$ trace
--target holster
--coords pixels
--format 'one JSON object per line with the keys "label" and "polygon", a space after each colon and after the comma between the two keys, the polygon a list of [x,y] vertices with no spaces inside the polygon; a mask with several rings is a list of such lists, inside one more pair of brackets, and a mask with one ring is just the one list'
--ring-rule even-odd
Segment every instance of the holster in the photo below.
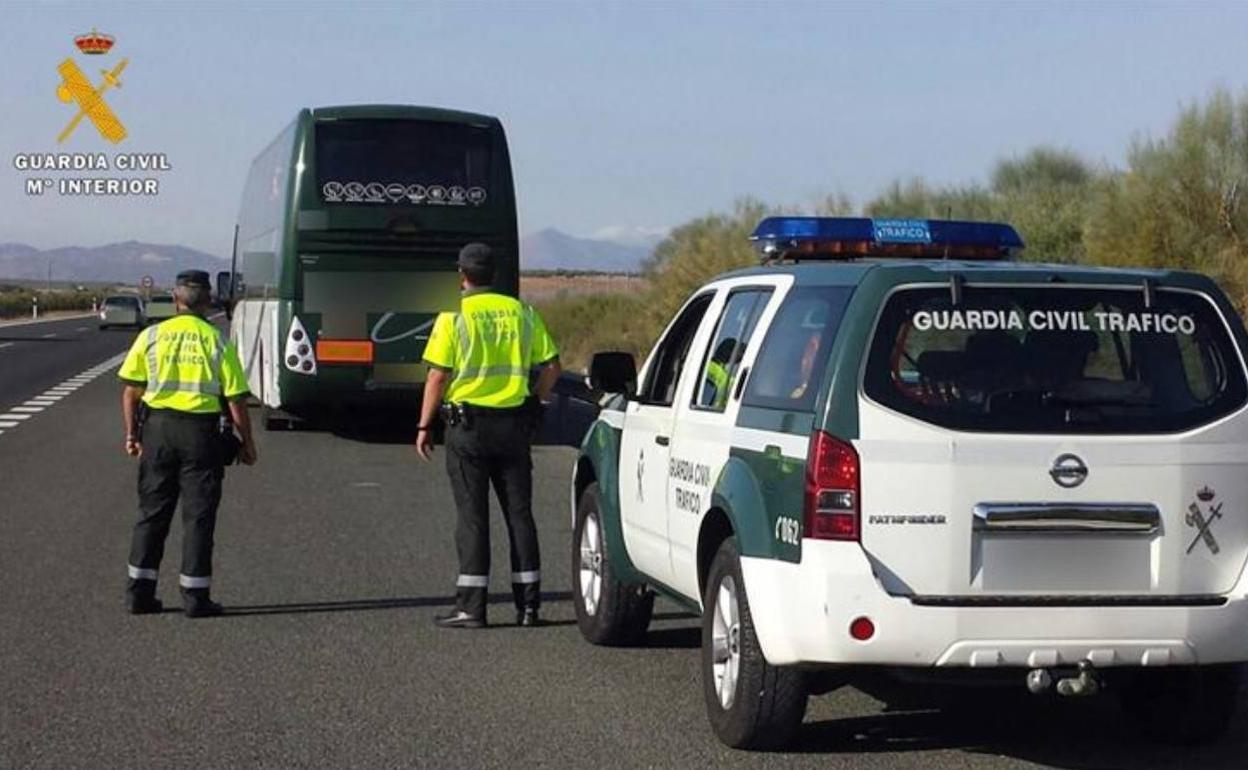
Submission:
{"label": "holster", "polygon": [[471,410],[461,404],[449,403],[443,403],[440,408],[440,412],[444,423],[448,426],[461,426],[469,430],[472,426],[472,417]]}
{"label": "holster", "polygon": [[221,410],[218,426],[219,431],[217,438],[220,448],[220,453],[223,467],[237,463],[242,444],[234,429],[234,424],[229,410],[227,401],[222,396],[220,400]]}

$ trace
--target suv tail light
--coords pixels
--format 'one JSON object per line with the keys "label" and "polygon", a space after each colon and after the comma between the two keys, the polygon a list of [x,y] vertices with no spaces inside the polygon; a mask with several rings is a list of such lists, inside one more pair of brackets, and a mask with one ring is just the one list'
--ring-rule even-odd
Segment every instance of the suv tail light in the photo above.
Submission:
{"label": "suv tail light", "polygon": [[858,541],[860,536],[860,471],[859,458],[853,446],[823,431],[816,431],[812,434],[808,453],[806,476],[804,536],[815,539]]}

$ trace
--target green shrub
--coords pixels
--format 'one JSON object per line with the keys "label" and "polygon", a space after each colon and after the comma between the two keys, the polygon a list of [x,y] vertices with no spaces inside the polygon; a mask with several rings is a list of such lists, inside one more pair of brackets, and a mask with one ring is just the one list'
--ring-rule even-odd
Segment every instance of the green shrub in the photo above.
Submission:
{"label": "green shrub", "polygon": [[13,318],[31,315],[32,299],[37,296],[40,313],[73,310],[91,310],[92,301],[99,298],[99,292],[68,290],[40,291],[18,287],[6,286],[0,293],[0,318]]}

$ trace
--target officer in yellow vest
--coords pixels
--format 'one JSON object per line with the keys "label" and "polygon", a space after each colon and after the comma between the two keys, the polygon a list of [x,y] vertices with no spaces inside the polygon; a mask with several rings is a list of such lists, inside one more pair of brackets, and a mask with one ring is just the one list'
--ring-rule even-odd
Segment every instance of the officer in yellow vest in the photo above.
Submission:
{"label": "officer in yellow vest", "polygon": [[[138,334],[118,374],[125,385],[122,402],[126,454],[139,458],[138,486],[140,517],[133,531],[128,570],[129,578],[127,594],[129,612],[136,614],[160,612],[163,604],[155,596],[159,567],[174,511],[182,499],[183,547],[180,580],[185,615],[192,618],[221,614],[222,607],[210,599],[214,529],[224,473],[224,449],[220,423],[222,404],[226,402],[242,441],[237,457],[249,466],[257,460],[245,398],[248,394],[247,382],[236,349],[204,316],[210,305],[209,273],[192,269],[178,275],[174,294],[177,315]],[[140,411],[146,411],[146,420],[139,421]]]}
{"label": "officer in yellow vest", "polygon": [[458,260],[462,291],[460,313],[442,313],[436,320],[423,356],[429,367],[415,448],[423,459],[430,460],[433,445],[430,431],[440,409],[446,424],[447,467],[458,511],[456,541],[459,563],[455,611],[435,618],[439,626],[450,628],[484,628],[490,557],[489,532],[489,488],[493,485],[503,511],[511,541],[512,582],[518,625],[539,625],[540,561],[537,533],[531,509],[532,487],[531,443],[541,408],[530,393],[530,371],[540,366],[535,388],[537,397],[544,401],[561,373],[557,349],[540,316],[528,305],[491,289],[496,264],[490,248],[474,242],[462,248]]}

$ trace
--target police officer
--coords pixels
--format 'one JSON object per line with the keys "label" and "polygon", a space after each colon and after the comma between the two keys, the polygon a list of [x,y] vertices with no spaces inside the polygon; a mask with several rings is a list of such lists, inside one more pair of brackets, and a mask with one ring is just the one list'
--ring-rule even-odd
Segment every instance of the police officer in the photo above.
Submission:
{"label": "police officer", "polygon": [[441,313],[435,322],[423,358],[429,366],[415,448],[424,460],[430,460],[433,446],[431,431],[440,408],[446,423],[447,468],[458,511],[456,540],[459,562],[455,611],[435,618],[439,626],[449,628],[480,628],[486,626],[486,600],[490,561],[488,496],[491,482],[501,505],[510,537],[513,592],[519,626],[539,624],[540,562],[537,534],[531,508],[532,487],[531,442],[540,414],[540,403],[530,395],[530,370],[541,366],[535,387],[537,396],[544,400],[560,375],[558,352],[539,315],[528,305],[491,289],[496,264],[490,248],[473,242],[462,249],[458,258],[462,295],[459,313]]}
{"label": "police officer", "polygon": [[[224,401],[242,437],[239,459],[249,465],[257,460],[246,404],[247,383],[236,349],[204,316],[210,305],[209,273],[190,269],[177,276],[174,295],[177,311],[175,316],[138,334],[118,374],[125,384],[122,402],[126,454],[139,458],[138,488],[140,517],[133,531],[128,570],[127,604],[131,614],[159,613],[163,605],[156,597],[158,571],[174,510],[182,499],[183,547],[180,580],[185,615],[192,618],[221,614],[222,608],[210,598],[214,528],[224,472],[220,417]],[[140,410],[147,416],[140,422]]]}

